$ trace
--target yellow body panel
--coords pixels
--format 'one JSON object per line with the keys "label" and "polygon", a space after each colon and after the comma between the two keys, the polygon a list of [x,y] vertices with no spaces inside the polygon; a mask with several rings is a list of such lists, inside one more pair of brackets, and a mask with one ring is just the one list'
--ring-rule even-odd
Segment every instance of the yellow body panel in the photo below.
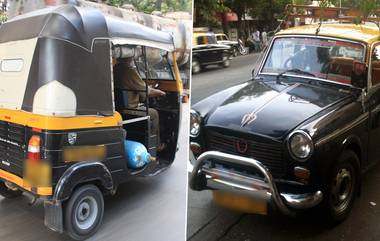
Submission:
{"label": "yellow body panel", "polygon": [[77,129],[96,128],[118,126],[122,119],[121,115],[116,111],[113,116],[86,116],[66,117],[62,117],[44,116],[22,111],[14,110],[0,109],[0,120],[14,123],[31,127],[38,128],[46,130],[64,130]]}
{"label": "yellow body panel", "polygon": [[[0,178],[1,178],[8,181],[13,183],[26,190],[30,192],[32,192],[32,189],[28,183],[24,181],[25,180],[15,175],[0,169]],[[51,187],[37,187],[36,190],[36,194],[43,196],[49,196],[53,194],[53,188]]]}
{"label": "yellow body panel", "polygon": [[[380,34],[379,28],[372,26],[365,25],[345,24],[322,24],[319,32],[318,36],[325,36],[330,37],[341,38],[356,41],[361,41],[370,44],[374,42],[379,40]],[[319,25],[317,24],[313,24],[311,25],[306,25],[298,27],[291,28],[284,30],[280,31],[277,35],[315,35],[317,29]]]}

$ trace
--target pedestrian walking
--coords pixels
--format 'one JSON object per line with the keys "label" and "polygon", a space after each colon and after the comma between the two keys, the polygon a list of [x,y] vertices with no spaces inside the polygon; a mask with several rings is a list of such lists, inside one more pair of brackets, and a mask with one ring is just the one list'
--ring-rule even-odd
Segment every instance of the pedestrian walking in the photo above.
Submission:
{"label": "pedestrian walking", "polygon": [[260,51],[261,40],[260,39],[260,31],[256,29],[257,30],[254,30],[252,38],[253,38],[255,46],[255,51],[258,52]]}
{"label": "pedestrian walking", "polygon": [[261,35],[262,42],[262,46],[265,47],[267,46],[268,42],[268,38],[267,34],[266,29],[264,29]]}

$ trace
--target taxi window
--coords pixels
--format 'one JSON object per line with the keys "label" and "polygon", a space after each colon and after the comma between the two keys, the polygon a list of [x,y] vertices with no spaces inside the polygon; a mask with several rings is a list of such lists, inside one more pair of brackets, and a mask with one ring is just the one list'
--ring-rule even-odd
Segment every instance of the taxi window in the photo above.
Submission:
{"label": "taxi window", "polygon": [[204,36],[198,36],[197,39],[197,43],[198,45],[202,45],[207,44],[205,39]]}
{"label": "taxi window", "polygon": [[219,41],[223,40],[223,36],[221,35],[217,35],[216,37],[218,41]]}
{"label": "taxi window", "polygon": [[380,45],[377,45],[374,49],[372,54],[371,69],[371,76],[372,86],[374,86],[380,84]]}
{"label": "taxi window", "polygon": [[275,40],[263,68],[262,73],[281,73],[287,70],[293,69],[297,69],[308,72],[316,76],[316,77],[347,84],[351,84],[352,69],[355,61],[363,62],[365,56],[364,47],[360,44],[344,41],[330,39],[314,38],[309,37],[305,38],[301,37],[284,37]]}
{"label": "taxi window", "polygon": [[216,44],[217,42],[215,35],[208,35],[207,38],[209,44]]}

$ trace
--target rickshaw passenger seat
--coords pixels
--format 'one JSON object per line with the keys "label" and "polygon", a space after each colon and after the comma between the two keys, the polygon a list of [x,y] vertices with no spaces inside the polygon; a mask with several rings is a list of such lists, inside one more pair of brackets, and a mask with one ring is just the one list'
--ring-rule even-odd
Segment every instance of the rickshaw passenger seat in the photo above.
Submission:
{"label": "rickshaw passenger seat", "polygon": [[124,110],[128,108],[128,92],[127,90],[119,89],[115,89],[115,108],[119,110]]}

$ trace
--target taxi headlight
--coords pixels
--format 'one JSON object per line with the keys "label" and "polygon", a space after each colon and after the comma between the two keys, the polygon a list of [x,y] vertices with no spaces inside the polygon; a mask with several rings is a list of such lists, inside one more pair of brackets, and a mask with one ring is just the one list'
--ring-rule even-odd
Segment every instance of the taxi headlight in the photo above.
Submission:
{"label": "taxi headlight", "polygon": [[197,137],[199,135],[201,123],[202,119],[198,112],[191,110],[190,113],[190,136],[193,137]]}
{"label": "taxi headlight", "polygon": [[311,138],[306,132],[300,131],[296,131],[291,134],[288,140],[290,152],[295,159],[299,161],[306,161],[312,154],[314,147],[314,146],[313,142]]}

